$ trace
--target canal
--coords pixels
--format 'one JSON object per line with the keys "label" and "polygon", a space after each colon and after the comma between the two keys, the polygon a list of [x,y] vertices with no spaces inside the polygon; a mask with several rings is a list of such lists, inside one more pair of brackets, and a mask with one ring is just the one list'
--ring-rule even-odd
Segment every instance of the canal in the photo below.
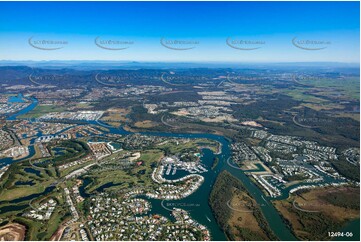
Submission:
{"label": "canal", "polygon": [[[194,193],[188,197],[180,200],[172,201],[164,201],[152,199],[148,199],[152,204],[152,213],[158,213],[168,217],[170,213],[169,209],[175,207],[179,207],[188,211],[193,219],[209,228],[212,236],[212,240],[226,240],[226,237],[217,224],[210,207],[208,203],[208,199],[214,182],[219,173],[226,170],[242,182],[245,187],[258,204],[271,228],[280,240],[297,240],[282,219],[276,210],[271,201],[268,197],[264,196],[263,192],[258,188],[242,170],[236,169],[228,164],[227,161],[231,155],[229,140],[222,136],[211,134],[187,134],[175,133],[153,132],[142,132],[138,134],[154,136],[170,137],[189,138],[207,138],[221,143],[221,150],[220,154],[215,154],[208,149],[202,149],[202,153],[201,162],[209,171],[201,174],[206,178],[201,187]],[[102,123],[98,121],[86,121],[90,124],[103,126],[108,128],[110,133],[126,135],[132,133],[124,130],[123,128],[114,128]],[[25,114],[37,106],[38,101],[32,97],[32,103],[28,107],[9,117],[8,120],[16,120],[19,115]],[[85,187],[92,181],[85,179],[83,184],[79,189],[82,196],[87,197],[90,195],[85,192]],[[353,229],[354,232],[359,234],[359,230],[356,227],[355,223],[349,223],[347,228]],[[219,161],[215,168],[211,169],[212,164],[215,157],[218,157]],[[106,188],[116,184],[107,184],[98,191],[99,192]],[[54,187],[48,187],[45,192],[50,192]],[[182,176],[182,171],[178,171],[176,176]],[[30,199],[34,196],[29,196],[21,199]]]}

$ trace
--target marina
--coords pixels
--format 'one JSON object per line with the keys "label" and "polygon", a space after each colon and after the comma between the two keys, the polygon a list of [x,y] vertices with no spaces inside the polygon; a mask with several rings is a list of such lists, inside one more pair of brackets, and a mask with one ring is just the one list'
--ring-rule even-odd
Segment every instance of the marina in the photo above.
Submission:
{"label": "marina", "polygon": [[[210,134],[188,134],[143,132],[139,134],[146,135],[168,137],[177,137],[193,139],[194,138],[205,138],[214,140],[220,143],[222,148],[218,155],[207,149],[202,150],[201,162],[198,165],[190,167],[184,167],[176,162],[175,165],[167,164],[166,171],[162,171],[163,174],[174,179],[179,179],[188,173],[193,175],[196,173],[202,174],[204,178],[203,184],[192,194],[178,201],[180,205],[188,204],[192,204],[189,210],[190,216],[200,224],[206,224],[211,233],[212,240],[226,240],[224,234],[220,229],[214,218],[208,203],[208,197],[214,182],[218,174],[223,170],[227,170],[241,181],[260,206],[261,209],[271,228],[280,240],[296,240],[296,239],[275,209],[272,204],[271,197],[264,197],[263,193],[250,179],[245,172],[232,166],[227,162],[231,156],[229,141],[221,136]],[[153,196],[147,196],[152,204],[152,211],[169,217],[169,211],[162,206],[162,200],[151,198]],[[109,133],[127,135],[132,134],[121,128],[113,128],[109,128]],[[284,199],[292,190],[292,186],[278,193],[282,194],[276,199]],[[50,187],[40,194],[35,194],[31,196],[22,198],[21,200],[27,200],[51,191],[55,187]],[[81,196],[88,197],[89,195],[84,193],[84,187],[87,183],[84,181],[82,186],[79,189]],[[210,168],[215,157],[218,157],[219,161],[216,167],[212,171]],[[102,123],[98,120],[96,121],[86,121],[90,124]],[[198,204],[203,209],[194,209],[194,204]],[[187,173],[180,172],[176,172],[181,169]],[[110,187],[117,184],[109,184]],[[36,142],[34,138],[32,142]],[[35,102],[34,107],[37,106]]]}

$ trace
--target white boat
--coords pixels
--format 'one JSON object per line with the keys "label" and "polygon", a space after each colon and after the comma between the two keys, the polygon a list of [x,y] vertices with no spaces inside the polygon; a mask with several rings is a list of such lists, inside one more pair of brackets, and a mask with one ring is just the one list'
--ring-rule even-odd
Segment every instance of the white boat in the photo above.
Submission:
{"label": "white boat", "polygon": [[169,175],[172,168],[172,166],[173,165],[169,164],[166,172],[166,175]]}

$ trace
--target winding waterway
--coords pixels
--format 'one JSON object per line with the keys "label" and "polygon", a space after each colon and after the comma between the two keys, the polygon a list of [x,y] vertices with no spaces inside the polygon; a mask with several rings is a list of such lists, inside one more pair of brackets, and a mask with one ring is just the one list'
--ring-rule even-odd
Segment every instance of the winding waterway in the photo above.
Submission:
{"label": "winding waterway", "polygon": [[[228,140],[222,136],[210,134],[193,134],[153,132],[141,132],[138,134],[166,137],[191,138],[205,138],[215,140],[221,144],[221,150],[220,154],[213,154],[213,152],[207,149],[203,149],[201,161],[209,171],[201,174],[204,176],[205,180],[201,187],[193,194],[183,199],[174,201],[164,201],[162,205],[162,200],[150,199],[152,206],[152,213],[158,213],[163,215],[169,217],[169,211],[163,207],[168,205],[169,208],[180,207],[188,210],[193,218],[200,223],[207,226],[211,232],[212,238],[214,240],[226,240],[225,236],[218,225],[214,217],[208,202],[208,198],[216,178],[221,171],[226,170],[239,179],[244,185],[248,191],[254,198],[259,205],[263,213],[271,228],[280,240],[296,240],[296,239],[285,224],[268,198],[264,196],[263,192],[245,175],[243,171],[230,167],[226,161],[230,157],[231,153]],[[110,128],[110,132],[123,135],[134,134],[121,128]],[[214,157],[218,157],[219,159],[218,165],[212,170],[211,168]]]}
{"label": "winding waterway", "polygon": [[[169,217],[169,209],[175,207],[179,207],[189,211],[191,217],[208,228],[211,232],[212,240],[227,240],[223,232],[222,232],[215,219],[208,203],[208,198],[216,178],[221,171],[226,170],[241,181],[245,187],[257,202],[265,218],[273,231],[280,240],[297,240],[291,232],[287,225],[283,221],[273,205],[270,198],[266,197],[263,193],[249,178],[242,170],[236,169],[228,164],[227,161],[231,155],[229,142],[225,137],[212,134],[198,134],[176,133],[152,132],[140,132],[139,134],[154,136],[188,138],[207,138],[221,143],[221,151],[218,155],[207,149],[203,149],[202,152],[201,162],[209,171],[201,174],[206,178],[201,187],[193,194],[183,199],[174,201],[164,201],[153,199],[149,199],[152,204],[152,213],[157,213]],[[107,125],[97,122],[92,121],[87,123],[95,125],[104,125],[109,129],[109,133],[121,134],[123,135],[134,134],[121,128],[111,128]],[[37,99],[32,99],[33,103],[29,106],[20,112],[9,117],[8,120],[16,120],[18,115],[24,114],[36,107]],[[81,196],[90,196],[85,193],[85,187],[90,181],[86,180],[80,189]],[[212,170],[211,168],[214,157],[218,157],[219,161],[216,167]],[[177,171],[176,176],[182,176],[182,171]],[[279,199],[287,197],[288,191]],[[106,186],[111,186],[111,183]]]}

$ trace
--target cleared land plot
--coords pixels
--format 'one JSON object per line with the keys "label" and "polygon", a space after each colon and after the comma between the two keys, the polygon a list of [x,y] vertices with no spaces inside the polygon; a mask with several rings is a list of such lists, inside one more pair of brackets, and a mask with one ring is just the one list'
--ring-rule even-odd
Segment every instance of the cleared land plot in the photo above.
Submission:
{"label": "cleared land plot", "polygon": [[25,232],[26,230],[25,226],[22,225],[17,223],[11,223],[4,226],[0,227],[0,241],[23,241],[25,237]]}

